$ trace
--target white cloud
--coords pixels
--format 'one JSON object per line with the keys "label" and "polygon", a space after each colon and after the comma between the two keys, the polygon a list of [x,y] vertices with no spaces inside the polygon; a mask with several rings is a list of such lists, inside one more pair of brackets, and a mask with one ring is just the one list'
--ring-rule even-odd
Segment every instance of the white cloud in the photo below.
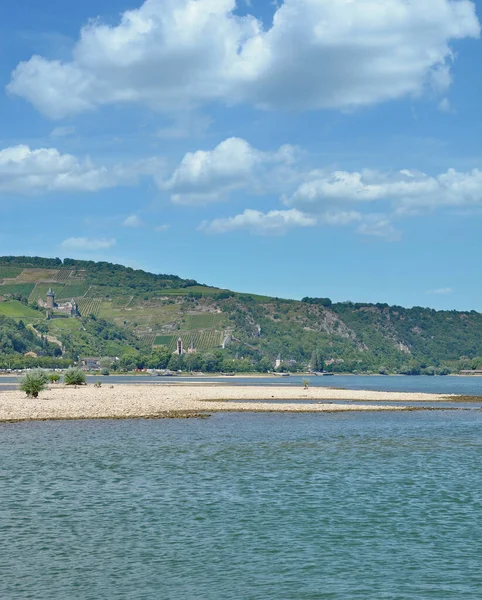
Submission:
{"label": "white cloud", "polygon": [[97,239],[82,237],[72,237],[65,240],[61,243],[61,247],[66,250],[72,250],[93,251],[109,249],[116,245],[116,239],[113,238],[109,239],[101,238],[103,239]]}
{"label": "white cloud", "polygon": [[289,173],[290,165],[294,162],[296,150],[290,146],[282,146],[275,152],[263,152],[254,148],[244,139],[232,137],[222,142],[212,150],[191,152],[187,153],[168,181],[158,180],[160,188],[170,192],[172,202],[179,204],[204,204],[224,200],[234,191],[243,188],[249,188],[253,191],[261,191],[268,187],[272,188],[280,178],[285,182]]}
{"label": "white cloud", "polygon": [[382,238],[388,241],[399,241],[401,238],[401,232],[398,231],[387,217],[374,215],[367,215],[365,218],[363,223],[357,229],[358,233],[368,236],[373,236],[378,238]]}
{"label": "white cloud", "polygon": [[50,134],[50,137],[66,137],[74,134],[76,130],[77,129],[73,126],[58,126],[53,129]]}
{"label": "white cloud", "polygon": [[123,222],[123,226],[133,228],[138,228],[142,226],[144,222],[136,215],[135,214],[128,216]]}
{"label": "white cloud", "polygon": [[159,110],[176,111],[213,101],[228,103],[247,102],[262,108],[294,107],[308,109],[349,108],[422,93],[427,86],[443,92],[450,84],[450,64],[454,58],[449,44],[453,40],[479,36],[480,28],[473,2],[468,0],[426,0],[414,2],[403,0],[286,0],[277,7],[269,30],[252,15],[238,16],[234,0],[146,0],[138,9],[125,11],[118,25],[111,26],[94,19],[82,29],[70,61],[50,60],[37,55],[19,64],[13,73],[7,91],[27,99],[48,117],[58,119],[103,105],[137,103]]}
{"label": "white cloud", "polygon": [[163,224],[155,227],[154,230],[161,233],[166,231],[172,227],[168,224]]}
{"label": "white cloud", "polygon": [[363,220],[363,217],[361,213],[356,211],[344,211],[330,210],[325,212],[320,215],[320,221],[325,224],[329,225],[338,226],[342,226],[350,224],[355,222],[359,222]]}
{"label": "white cloud", "polygon": [[440,112],[447,113],[453,113],[454,111],[448,98],[444,97],[439,103],[438,105],[438,109]]}
{"label": "white cloud", "polygon": [[257,210],[247,209],[241,214],[227,218],[217,218],[210,222],[201,222],[200,229],[208,233],[215,234],[227,233],[238,230],[245,230],[251,233],[261,235],[278,235],[286,233],[287,230],[296,227],[307,227],[316,225],[316,219],[306,215],[295,209],[285,210],[273,210],[266,213]]}
{"label": "white cloud", "polygon": [[27,145],[19,145],[0,150],[0,192],[24,194],[51,192],[96,191],[101,189],[125,185],[135,184],[141,175],[152,175],[162,171],[162,162],[158,159],[148,159],[129,165],[97,166],[88,158],[81,160],[70,154],[62,154],[55,148],[30,149]]}
{"label": "white cloud", "polygon": [[450,169],[446,172],[435,176],[431,176],[422,172],[404,169],[398,172],[383,172],[368,170],[357,172],[338,171],[334,172],[312,171],[291,197],[284,198],[284,203],[310,213],[317,213],[334,206],[339,207],[351,203],[359,206],[384,202],[388,202],[397,213],[404,214],[415,213],[419,211],[447,207],[467,207],[482,206],[482,171],[478,169],[463,173]]}
{"label": "white cloud", "polygon": [[446,288],[439,288],[431,290],[426,291],[427,294],[444,295],[448,295],[452,293],[453,292],[452,288],[448,287],[444,287]]}
{"label": "white cloud", "polygon": [[243,213],[227,218],[217,218],[211,221],[203,221],[198,228],[202,231],[211,234],[223,234],[235,231],[246,231],[252,234],[261,235],[283,235],[293,228],[302,227],[312,227],[318,225],[341,227],[357,224],[357,233],[382,239],[386,241],[397,241],[401,238],[401,234],[392,224],[387,216],[376,214],[362,214],[356,211],[341,211],[331,210],[316,216],[304,213],[296,209],[282,210],[272,210],[266,213],[251,209],[246,209]]}

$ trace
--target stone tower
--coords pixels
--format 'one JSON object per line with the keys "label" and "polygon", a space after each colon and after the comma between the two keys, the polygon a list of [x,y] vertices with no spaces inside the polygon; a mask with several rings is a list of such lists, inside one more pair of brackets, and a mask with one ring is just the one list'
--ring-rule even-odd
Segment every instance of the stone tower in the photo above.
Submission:
{"label": "stone tower", "polygon": [[76,303],[75,299],[72,299],[71,302],[71,316],[79,316],[78,304]]}
{"label": "stone tower", "polygon": [[53,309],[55,306],[55,295],[51,287],[49,289],[46,296],[46,307],[49,309]]}

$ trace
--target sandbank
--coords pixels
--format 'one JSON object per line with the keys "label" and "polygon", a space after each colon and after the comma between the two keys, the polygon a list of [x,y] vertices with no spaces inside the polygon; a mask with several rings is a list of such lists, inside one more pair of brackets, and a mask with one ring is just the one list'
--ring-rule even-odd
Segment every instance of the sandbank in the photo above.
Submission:
{"label": "sandbank", "polygon": [[[434,394],[347,390],[314,387],[307,390],[290,386],[238,386],[162,384],[114,385],[105,384],[98,388],[91,385],[74,388],[60,385],[53,385],[41,393],[37,399],[27,398],[22,391],[0,391],[0,421],[15,421],[61,419],[153,418],[190,416],[221,411],[250,412],[309,412],[313,413],[351,411],[386,411],[415,410],[412,406],[403,403],[448,401],[452,398],[445,395]],[[360,404],[360,402],[376,402],[377,404]],[[383,402],[398,403],[394,407]]]}

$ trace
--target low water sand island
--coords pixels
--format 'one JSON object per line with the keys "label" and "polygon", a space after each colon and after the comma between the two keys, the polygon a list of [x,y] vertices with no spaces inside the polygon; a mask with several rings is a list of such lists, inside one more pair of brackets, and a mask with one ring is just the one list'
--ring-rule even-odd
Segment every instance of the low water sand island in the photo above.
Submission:
{"label": "low water sand island", "polygon": [[[315,387],[308,389],[279,386],[237,386],[176,384],[172,385],[119,385],[96,387],[91,385],[74,388],[53,385],[36,399],[26,397],[23,391],[0,391],[0,421],[15,421],[68,419],[151,418],[198,416],[220,411],[251,412],[308,412],[312,413],[350,411],[388,411],[415,410],[409,403],[420,402],[441,402],[453,399],[445,395],[420,393],[407,393],[335,389]],[[359,404],[367,402],[378,404]],[[390,402],[397,405],[382,404]]]}

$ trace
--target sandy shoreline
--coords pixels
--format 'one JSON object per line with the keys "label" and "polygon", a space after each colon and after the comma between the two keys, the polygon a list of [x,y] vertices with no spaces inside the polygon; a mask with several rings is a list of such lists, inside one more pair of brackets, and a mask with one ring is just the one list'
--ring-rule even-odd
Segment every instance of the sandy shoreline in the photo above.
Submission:
{"label": "sandy shoreline", "polygon": [[[36,399],[26,398],[24,393],[19,391],[0,391],[0,422],[12,421],[62,419],[133,418],[183,417],[220,411],[251,412],[317,412],[415,410],[402,403],[425,402],[440,402],[450,400],[446,395],[433,394],[346,390],[313,387],[307,390],[285,386],[269,387],[262,386],[172,385],[120,385],[107,385],[97,388],[91,385],[75,388],[67,388],[63,386],[52,386]],[[376,405],[348,404],[349,401],[381,403]],[[276,400],[308,401],[297,403],[277,403]],[[383,402],[398,402],[396,406],[384,405]]]}

